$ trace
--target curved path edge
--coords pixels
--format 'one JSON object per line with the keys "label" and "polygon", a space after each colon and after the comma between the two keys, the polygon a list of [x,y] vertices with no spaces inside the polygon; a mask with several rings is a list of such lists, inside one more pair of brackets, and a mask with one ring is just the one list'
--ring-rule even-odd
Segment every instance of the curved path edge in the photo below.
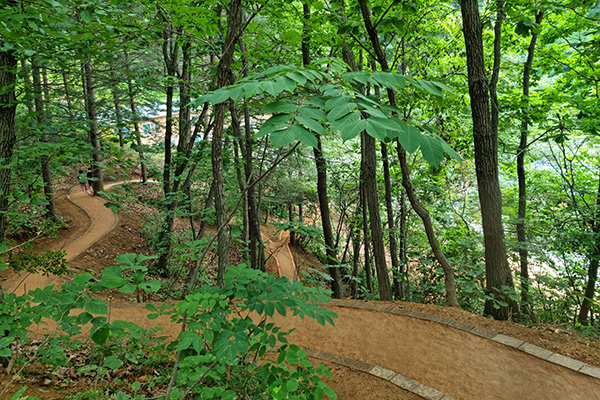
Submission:
{"label": "curved path edge", "polygon": [[311,349],[305,347],[303,349],[308,357],[330,362],[344,366],[351,369],[367,373],[375,377],[383,379],[399,387],[400,388],[427,400],[454,400],[453,398],[435,389],[425,385],[415,380],[389,369],[383,367],[347,357],[328,352]]}
{"label": "curved path edge", "polygon": [[[442,316],[409,309],[398,306],[348,300],[344,300],[332,299],[328,304],[340,307],[369,310],[410,317],[443,325],[487,339],[491,340],[540,359],[566,368],[590,377],[600,379],[600,368],[585,363],[580,361],[551,351],[515,338],[467,323],[455,320]],[[441,399],[442,397],[432,399]]]}

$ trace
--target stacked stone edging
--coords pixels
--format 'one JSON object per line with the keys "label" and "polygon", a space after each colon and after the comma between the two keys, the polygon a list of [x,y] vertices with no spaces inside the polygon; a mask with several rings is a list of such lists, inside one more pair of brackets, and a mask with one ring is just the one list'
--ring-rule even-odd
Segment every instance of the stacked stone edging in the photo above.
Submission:
{"label": "stacked stone edging", "polygon": [[307,356],[313,358],[334,363],[356,370],[367,373],[374,376],[385,380],[399,387],[400,388],[427,400],[454,400],[453,398],[437,390],[387,368],[332,353],[307,348],[303,348]]}
{"label": "stacked stone edging", "polygon": [[337,300],[335,299],[330,301],[330,305],[341,307],[369,310],[411,317],[444,325],[482,337],[510,347],[535,357],[572,370],[593,378],[600,379],[600,368],[585,363],[559,354],[521,340],[464,322],[459,321],[446,317],[414,310],[407,309],[399,306],[347,300]]}

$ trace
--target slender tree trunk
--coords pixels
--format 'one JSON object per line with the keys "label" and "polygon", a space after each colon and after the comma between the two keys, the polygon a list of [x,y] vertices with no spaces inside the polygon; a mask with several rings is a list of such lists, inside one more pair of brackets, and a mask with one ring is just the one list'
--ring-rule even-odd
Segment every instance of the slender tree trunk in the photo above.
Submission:
{"label": "slender tree trunk", "polygon": [[[215,205],[216,219],[218,230],[217,234],[218,238],[217,249],[218,262],[217,285],[223,286],[224,274],[229,263],[229,229],[227,225],[227,207],[225,199],[223,173],[223,144],[225,111],[227,106],[226,102],[215,105],[214,114],[214,128],[211,148],[212,154],[211,160],[213,176],[213,181],[215,185]],[[242,14],[241,5],[241,0],[230,0],[227,29],[222,55],[217,67],[216,80],[217,89],[227,85],[230,79],[231,68],[235,46],[241,32],[241,18]]]}
{"label": "slender tree trunk", "polygon": [[[0,242],[4,241],[6,232],[7,220],[6,212],[8,208],[11,182],[11,176],[12,170],[11,165],[13,154],[13,149],[16,141],[15,126],[15,114],[17,102],[15,96],[15,90],[17,61],[12,50],[0,51],[0,85],[3,89],[0,93]],[[0,47],[4,48],[4,41],[0,39]]]}
{"label": "slender tree trunk", "polygon": [[122,148],[125,148],[124,139],[123,121],[122,116],[120,102],[118,90],[118,84],[112,64],[110,69],[111,85],[111,89],[115,111],[115,116],[117,128],[117,132],[119,140],[119,146]]}
{"label": "slender tree trunk", "polygon": [[396,230],[394,218],[394,210],[392,202],[392,191],[391,180],[388,156],[387,146],[385,143],[381,143],[381,150],[384,174],[385,197],[388,225],[388,230],[390,254],[393,272],[393,283],[394,293],[397,299],[400,299],[401,285],[401,278],[399,274],[398,249],[396,238]]}
{"label": "slender tree trunk", "polygon": [[364,178],[365,192],[366,200],[369,212],[369,223],[371,234],[373,248],[373,252],[379,290],[380,299],[384,301],[389,301],[393,300],[390,284],[385,253],[384,241],[379,209],[379,202],[377,192],[376,167],[376,146],[375,139],[363,132],[363,136]]}
{"label": "slender tree trunk", "polygon": [[[34,61],[32,69],[34,100],[37,124],[40,130],[40,135],[39,140],[43,148],[48,148],[49,139],[45,131],[48,124],[45,112],[44,103],[49,97],[44,98],[44,92],[42,88],[41,67]],[[41,168],[41,172],[44,185],[44,191],[47,202],[46,209],[46,218],[55,221],[59,220],[56,210],[50,165],[50,154],[44,150],[40,156]]]}
{"label": "slender tree trunk", "polygon": [[[403,185],[407,193],[410,202],[413,208],[422,221],[425,228],[430,246],[438,262],[444,271],[446,287],[446,295],[449,305],[459,308],[459,304],[456,295],[453,270],[440,247],[435,235],[428,211],[421,205],[412,186],[408,165],[406,161],[406,152],[397,140],[398,148],[398,152],[403,178]],[[375,52],[378,62],[384,71],[389,71],[387,59],[380,44],[377,31],[370,18],[370,12],[367,6],[366,0],[359,0],[361,11],[367,32]],[[397,106],[396,96],[394,90],[388,89],[387,92],[391,106]]]}
{"label": "slender tree trunk", "polygon": [[[527,149],[529,116],[529,90],[530,76],[538,33],[533,31],[528,51],[527,59],[524,65],[523,74],[523,95],[522,102],[523,106],[522,115],[520,140],[517,157],[517,171],[519,192],[518,203],[518,214],[516,228],[517,237],[519,244],[521,295],[522,307],[534,323],[537,323],[537,318],[533,312],[530,303],[529,289],[530,283],[528,265],[528,252],[526,234],[526,210],[527,202],[525,160]],[[544,13],[540,11],[536,13],[536,24],[540,25]]]}
{"label": "slender tree trunk", "polygon": [[[509,299],[500,291],[504,285],[514,290],[512,278],[507,260],[504,242],[504,229],[502,223],[502,200],[498,175],[497,142],[497,133],[494,129],[490,113],[489,89],[484,60],[482,29],[477,0],[461,0],[461,8],[467,57],[468,79],[473,121],[473,132],[475,147],[475,161],[484,236],[486,271],[486,290],[494,299],[503,301],[510,305]],[[485,304],[484,313],[500,320],[508,320],[511,307],[495,304],[493,300],[487,300]]]}
{"label": "slender tree trunk", "polygon": [[578,321],[581,325],[588,326],[588,317],[592,306],[596,288],[600,258],[600,173],[599,173],[596,203],[592,220],[590,222],[592,230],[594,234],[594,243],[590,257],[590,261],[588,269],[588,279],[584,293],[584,296],[578,317]]}
{"label": "slender tree trunk", "polygon": [[[317,171],[317,190],[325,243],[329,275],[332,277],[331,286],[334,298],[342,298],[343,294],[343,289],[340,271],[338,267],[337,252],[334,239],[329,208],[329,199],[327,191],[327,170],[326,161],[322,149],[321,135],[315,134],[319,145],[313,149]],[[310,31],[309,22],[311,13],[309,4],[304,2],[303,7],[304,16],[303,23],[302,54],[304,66],[310,64],[310,47],[309,43],[310,35]]]}
{"label": "slender tree trunk", "polygon": [[[368,223],[369,219],[367,206],[364,170],[366,169],[363,165],[364,161],[364,157],[361,157],[360,188],[360,206],[362,213],[363,246],[364,248],[364,263],[366,284],[368,292],[372,295],[374,294],[374,290],[372,280],[372,273],[370,251],[370,242],[369,227]],[[362,134],[361,137],[361,149],[365,149],[362,143]]]}
{"label": "slender tree trunk", "polygon": [[92,178],[94,178],[92,185],[95,195],[104,190],[104,184],[102,164],[102,157],[100,141],[100,133],[98,127],[98,122],[96,108],[96,100],[95,87],[92,62],[88,59],[83,65],[83,75],[82,73],[83,86],[89,130],[89,141],[93,149],[92,156]]}
{"label": "slender tree trunk", "polygon": [[401,278],[399,282],[398,293],[398,299],[410,301],[410,299],[407,299],[407,294],[410,294],[410,281],[408,278],[408,269],[407,246],[407,230],[406,226],[408,218],[408,215],[404,193],[401,193],[400,200],[400,222],[399,231],[400,241],[399,252],[400,266],[399,270]]}
{"label": "slender tree trunk", "polygon": [[[245,180],[248,185],[247,194],[247,206],[248,224],[250,264],[252,268],[264,271],[266,270],[264,263],[264,248],[260,228],[260,218],[258,206],[256,198],[256,192],[254,182],[255,179],[253,173],[254,168],[253,151],[254,141],[251,127],[250,112],[248,107],[244,107],[243,111],[244,119],[244,162]],[[242,52],[242,76],[248,77],[248,62],[245,54],[247,50],[244,41],[240,37],[239,42],[240,51]]]}
{"label": "slender tree trunk", "polygon": [[[137,113],[137,109],[136,105],[133,84],[132,79],[128,74],[127,85],[128,83],[129,106],[132,114],[134,130],[133,134],[137,149],[140,163],[141,175],[141,182],[146,184],[147,180],[147,166],[145,160],[143,149],[143,145],[141,141],[141,132],[139,122],[139,117]],[[125,57],[126,71],[129,72],[129,59],[127,51],[124,54]]]}
{"label": "slender tree trunk", "polygon": [[66,71],[63,69],[61,73],[62,74],[63,82],[63,87],[65,95],[65,99],[67,103],[67,109],[69,113],[69,117],[72,121],[74,118],[74,109],[72,103],[70,91],[69,86],[68,77]]}

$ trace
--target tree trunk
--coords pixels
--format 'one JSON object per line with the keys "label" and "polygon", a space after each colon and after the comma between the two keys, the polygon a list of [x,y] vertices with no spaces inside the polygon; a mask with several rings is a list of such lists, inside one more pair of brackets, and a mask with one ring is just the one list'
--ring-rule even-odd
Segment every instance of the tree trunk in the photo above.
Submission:
{"label": "tree trunk", "polygon": [[[449,305],[459,307],[455,291],[454,274],[451,266],[447,260],[436,238],[428,212],[420,203],[412,186],[408,165],[406,161],[406,153],[397,140],[398,148],[397,147],[403,178],[403,185],[407,193],[411,205],[422,221],[426,231],[429,243],[438,262],[444,270],[446,287],[446,295]],[[389,68],[386,56],[381,47],[376,29],[373,25],[370,17],[370,13],[365,0],[359,0],[359,3],[365,26],[375,52],[378,62],[384,71],[389,71]],[[388,89],[387,92],[391,106],[397,106],[396,96],[394,90]]]}
{"label": "tree trunk", "polygon": [[[216,104],[214,112],[214,127],[211,148],[211,159],[213,179],[215,186],[215,208],[218,233],[217,253],[218,259],[217,285],[224,286],[224,274],[229,263],[229,230],[227,224],[227,206],[225,200],[223,173],[223,146],[225,113],[227,102]],[[241,33],[241,0],[230,0],[226,37],[224,42],[222,55],[217,67],[216,78],[216,87],[221,88],[229,83],[235,45]]]}
{"label": "tree trunk", "polygon": [[[129,94],[129,106],[132,114],[134,130],[133,135],[133,140],[135,140],[136,145],[140,162],[141,182],[146,184],[147,180],[147,167],[144,156],[143,147],[141,140],[141,132],[139,122],[139,117],[137,113],[133,84],[131,76],[127,73],[128,96]],[[128,54],[125,50],[124,54],[125,58],[125,68],[126,72],[129,72],[129,59]]]}
{"label": "tree trunk", "polygon": [[98,129],[98,122],[96,108],[96,101],[95,86],[93,72],[93,65],[89,59],[83,65],[83,72],[82,76],[83,86],[89,130],[89,141],[93,149],[92,156],[92,187],[95,195],[104,190],[104,185],[102,163],[102,156],[100,142],[100,133]]}
{"label": "tree trunk", "polygon": [[[522,115],[520,141],[517,156],[517,171],[519,192],[518,203],[518,214],[516,226],[517,237],[519,245],[521,295],[522,307],[534,323],[537,323],[537,318],[533,312],[530,303],[529,288],[530,284],[528,266],[528,246],[526,236],[526,210],[527,202],[525,160],[527,150],[529,115],[529,92],[530,76],[538,33],[533,31],[528,51],[527,59],[524,65],[523,72],[523,82]],[[536,24],[540,24],[543,17],[543,12],[536,12]]]}
{"label": "tree trunk", "polygon": [[[4,241],[6,232],[7,220],[6,212],[9,204],[8,199],[10,194],[11,176],[12,168],[10,167],[12,160],[14,146],[16,141],[15,126],[15,114],[17,102],[15,96],[15,88],[17,61],[12,50],[0,51],[0,85],[3,89],[0,93],[0,243]],[[4,47],[4,41],[0,39],[0,47]]]}
{"label": "tree trunk", "polygon": [[[365,161],[363,156],[361,158],[360,187],[359,189],[360,193],[360,206],[362,214],[363,245],[364,249],[364,261],[365,277],[367,289],[371,296],[374,294],[374,290],[372,280],[372,273],[370,253],[370,239],[368,221],[368,210],[367,206],[364,171],[365,169],[363,165]],[[363,138],[361,134],[361,149],[365,148],[362,144]]]}
{"label": "tree trunk", "polygon": [[406,226],[408,218],[408,215],[404,193],[401,193],[400,200],[400,222],[399,231],[400,241],[399,252],[400,266],[399,271],[401,279],[398,283],[397,293],[398,299],[403,300],[410,301],[406,294],[410,294],[410,288],[408,276],[407,242],[407,231]]}
{"label": "tree trunk", "polygon": [[112,64],[110,69],[111,85],[111,89],[115,111],[115,116],[117,128],[117,132],[119,140],[119,146],[122,148],[125,148],[124,139],[123,121],[122,116],[120,102],[118,90],[118,83],[116,79],[114,69]]}
{"label": "tree trunk", "polygon": [[384,174],[385,199],[387,215],[389,244],[392,267],[392,272],[394,293],[397,299],[400,299],[401,276],[399,274],[398,249],[396,238],[396,229],[394,219],[394,212],[392,200],[392,190],[388,155],[387,146],[385,143],[381,143],[381,150]]}
{"label": "tree trunk", "polygon": [[320,135],[315,134],[318,142],[317,148],[313,149],[315,160],[317,167],[317,190],[325,244],[328,268],[329,273],[332,279],[331,286],[334,298],[343,298],[343,293],[342,282],[338,266],[337,253],[335,246],[329,207],[329,202],[327,190],[327,177],[326,162],[323,153]]}
{"label": "tree trunk", "polygon": [[588,269],[588,281],[584,293],[584,297],[578,317],[578,322],[584,326],[588,325],[588,315],[590,312],[592,306],[595,293],[600,257],[600,173],[599,173],[596,205],[593,217],[590,222],[594,236],[594,243],[590,258],[590,263]]}
{"label": "tree trunk", "polygon": [[375,139],[363,131],[363,150],[362,155],[364,159],[364,180],[366,201],[369,212],[369,223],[371,234],[375,266],[379,288],[380,299],[384,301],[389,301],[393,300],[390,284],[385,253],[384,241],[379,209],[379,202],[377,193],[376,166],[377,161],[376,154],[376,146]]}
{"label": "tree trunk", "polygon": [[[39,140],[43,147],[47,147],[49,140],[45,131],[48,124],[43,103],[49,99],[48,94],[44,99],[44,92],[42,88],[42,80],[40,74],[41,67],[34,61],[32,71],[35,109],[36,111],[36,119],[40,132]],[[44,192],[47,202],[45,215],[47,219],[54,221],[59,221],[60,219],[57,214],[55,203],[55,195],[52,182],[52,176],[50,166],[50,156],[48,152],[43,152],[40,156],[42,178],[44,185]]]}
{"label": "tree trunk", "polygon": [[472,113],[476,171],[481,208],[485,250],[486,274],[486,293],[494,298],[486,300],[484,314],[492,316],[496,319],[505,320],[509,318],[511,309],[508,297],[501,291],[503,286],[514,289],[512,278],[507,260],[505,246],[503,241],[504,233],[502,222],[502,200],[498,175],[497,144],[497,132],[494,131],[490,114],[488,87],[485,66],[483,49],[482,26],[479,13],[477,0],[461,0],[461,10],[463,22],[463,30],[467,54],[468,79]]}

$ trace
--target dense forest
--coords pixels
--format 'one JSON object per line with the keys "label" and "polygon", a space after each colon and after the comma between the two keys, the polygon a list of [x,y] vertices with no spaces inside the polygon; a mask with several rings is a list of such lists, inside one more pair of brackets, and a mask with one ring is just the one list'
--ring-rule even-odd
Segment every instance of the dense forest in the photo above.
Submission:
{"label": "dense forest", "polygon": [[[106,309],[106,303],[84,293],[110,289],[158,291],[161,284],[186,302],[177,312],[184,325],[209,326],[206,318],[227,319],[225,299],[241,301],[248,310],[272,314],[288,307],[327,323],[332,317],[312,303],[328,297],[430,303],[455,307],[503,321],[562,324],[596,336],[600,326],[596,290],[600,253],[600,169],[597,165],[600,99],[600,2],[561,0],[432,1],[424,0],[281,1],[99,0],[3,0],[0,15],[0,233],[5,268],[59,274],[67,269],[59,251],[35,255],[21,244],[62,229],[65,223],[57,211],[55,182],[67,176],[76,185],[77,170],[90,168],[89,178],[94,194],[104,196],[115,213],[123,206],[123,196],[103,190],[105,183],[126,175],[161,187],[153,205],[158,211],[144,229],[152,254],[126,255],[115,261],[140,274],[132,283],[121,276],[125,268],[112,268],[99,279],[84,275],[54,297],[49,290],[30,298],[21,325],[6,318],[0,356],[10,359],[12,339],[26,340],[25,320],[34,323],[37,314],[65,324],[65,331],[92,321],[94,343],[103,344],[121,329],[91,316]],[[180,340],[174,369],[165,398],[178,398],[192,392],[196,384],[224,358],[238,359],[241,350],[265,351],[278,334],[261,325],[261,337],[252,325],[241,349],[215,339],[220,329]],[[277,287],[264,274],[268,258],[260,229],[269,217],[290,234],[290,245],[315,254],[324,269],[311,272],[310,282],[331,291],[295,285]],[[282,398],[281,380],[295,380],[288,392],[334,395],[318,384],[303,387],[298,376],[316,372],[304,364],[306,372],[285,372],[282,365],[264,373],[272,398]],[[3,314],[18,313],[25,302],[5,293]],[[85,308],[89,316],[69,321],[56,317],[68,308]],[[280,352],[289,363],[302,355],[292,346]],[[275,287],[265,308],[261,289]],[[201,352],[197,339],[213,344],[212,351]],[[175,229],[179,220],[187,224],[183,231]],[[184,357],[194,349],[199,360]],[[44,314],[34,310],[45,303]]]}

